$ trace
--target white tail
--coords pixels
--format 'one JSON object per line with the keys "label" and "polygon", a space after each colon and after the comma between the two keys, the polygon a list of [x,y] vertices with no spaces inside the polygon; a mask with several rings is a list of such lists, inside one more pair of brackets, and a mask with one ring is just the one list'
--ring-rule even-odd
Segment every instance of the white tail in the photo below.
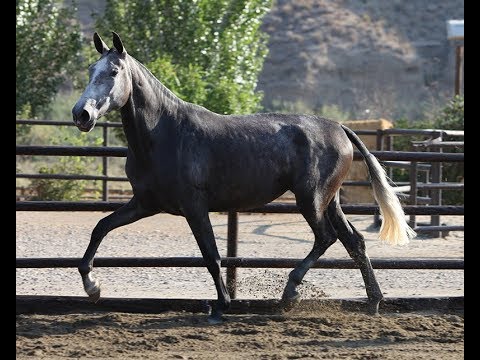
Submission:
{"label": "white tail", "polygon": [[416,234],[407,223],[403,209],[399,200],[393,189],[389,184],[385,171],[377,160],[368,150],[363,143],[353,131],[343,126],[342,126],[348,137],[359,150],[363,156],[366,164],[368,168],[372,184],[374,196],[380,207],[380,212],[383,217],[382,225],[380,229],[379,238],[393,245],[403,245],[408,243],[410,239],[416,236]]}
{"label": "white tail", "polygon": [[379,238],[394,245],[403,245],[409,242],[410,239],[417,235],[410,227],[406,221],[403,209],[398,198],[393,189],[389,184],[385,171],[381,166],[376,158],[372,154],[368,154],[368,158],[365,159],[369,169],[374,195],[380,207],[380,212],[383,217],[382,225],[380,229]]}

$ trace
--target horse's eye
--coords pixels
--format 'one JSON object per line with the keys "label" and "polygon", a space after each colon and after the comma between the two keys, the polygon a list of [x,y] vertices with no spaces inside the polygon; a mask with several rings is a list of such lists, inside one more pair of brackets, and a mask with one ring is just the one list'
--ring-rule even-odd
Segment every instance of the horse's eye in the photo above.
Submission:
{"label": "horse's eye", "polygon": [[114,77],[118,74],[118,70],[115,69],[111,71],[110,76]]}

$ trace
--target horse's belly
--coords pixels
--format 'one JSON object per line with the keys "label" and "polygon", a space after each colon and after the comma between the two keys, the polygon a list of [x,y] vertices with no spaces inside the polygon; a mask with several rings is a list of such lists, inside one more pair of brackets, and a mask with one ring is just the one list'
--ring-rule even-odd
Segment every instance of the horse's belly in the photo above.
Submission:
{"label": "horse's belly", "polygon": [[208,200],[210,211],[240,210],[252,208],[261,206],[274,200],[284,193],[288,190],[287,184],[276,181],[272,182],[251,179],[251,181],[244,183],[240,183],[236,180],[229,183],[218,184],[208,190]]}
{"label": "horse's belly", "polygon": [[[221,157],[213,162],[216,166],[211,168],[206,179],[209,206],[212,211],[220,211],[234,209],[246,209],[260,206],[272,201],[289,189],[292,181],[292,172],[288,163],[282,154],[268,154],[271,156],[249,155],[247,151],[243,151],[244,156],[240,157],[231,156]],[[230,161],[225,161],[226,157]]]}

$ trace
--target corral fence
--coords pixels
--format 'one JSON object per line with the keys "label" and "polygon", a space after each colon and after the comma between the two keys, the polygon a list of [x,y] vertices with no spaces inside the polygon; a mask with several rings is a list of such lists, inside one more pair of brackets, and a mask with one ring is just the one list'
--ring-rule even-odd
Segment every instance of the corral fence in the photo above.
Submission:
{"label": "corral fence", "polygon": [[[464,215],[464,206],[441,205],[441,190],[448,189],[463,190],[463,183],[443,183],[441,167],[442,162],[464,162],[464,153],[444,153],[442,149],[452,147],[463,147],[463,141],[453,142],[442,141],[443,136],[463,136],[463,131],[394,129],[386,130],[356,130],[357,135],[377,135],[377,150],[371,152],[387,166],[407,167],[411,170],[409,184],[397,184],[401,190],[407,192],[409,204],[404,206],[405,213],[409,215],[415,230],[428,232],[463,231],[464,226],[445,226],[439,224],[440,216]],[[17,178],[36,178],[98,180],[103,182],[103,201],[80,201],[76,202],[54,201],[16,201],[16,211],[113,211],[123,205],[124,202],[108,201],[108,181],[126,181],[127,178],[108,177],[108,157],[126,157],[127,148],[107,146],[108,128],[121,126],[120,124],[106,122],[95,125],[102,127],[104,139],[102,147],[42,146],[16,146],[16,155],[73,156],[99,156],[103,158],[103,174],[98,176],[71,174],[16,174]],[[236,298],[236,268],[292,268],[302,259],[282,258],[237,258],[238,240],[238,212],[228,212],[227,256],[221,259],[221,265],[227,268],[227,287],[232,298]],[[162,258],[95,258],[95,267],[204,267],[203,258],[171,257]],[[440,269],[445,270],[464,269],[464,259],[372,259],[372,267],[379,269]],[[57,268],[78,267],[80,258],[16,258],[16,268]],[[429,138],[413,144],[415,151],[403,152],[393,151],[393,137],[402,135],[421,135]],[[244,211],[250,213],[299,213],[295,204],[274,202],[264,206]],[[380,222],[378,205],[342,204],[342,209],[346,214],[373,215],[376,222]],[[320,268],[352,269],[357,267],[352,260],[330,259],[319,259],[313,267]],[[26,120],[17,120],[17,124],[40,125],[61,125],[72,126],[70,122]],[[416,226],[415,215],[430,215],[433,222],[428,226]],[[418,170],[430,171],[434,176],[427,176],[425,183],[418,182]],[[416,194],[419,189],[432,191],[434,195],[428,198],[429,202]],[[343,185],[370,186],[368,181],[348,181]],[[360,153],[355,151],[354,160],[362,160]],[[418,151],[431,148],[435,151]]]}

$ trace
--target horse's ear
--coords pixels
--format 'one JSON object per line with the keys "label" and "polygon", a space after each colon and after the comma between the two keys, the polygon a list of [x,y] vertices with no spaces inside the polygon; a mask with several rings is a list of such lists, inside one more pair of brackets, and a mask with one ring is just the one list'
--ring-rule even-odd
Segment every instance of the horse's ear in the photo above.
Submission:
{"label": "horse's ear", "polygon": [[95,32],[93,38],[96,50],[101,54],[109,50],[108,46],[106,45],[98,34],[99,33]]}
{"label": "horse's ear", "polygon": [[116,33],[112,31],[113,38],[113,42],[114,46],[119,54],[123,54],[125,51],[122,41],[117,33]]}

